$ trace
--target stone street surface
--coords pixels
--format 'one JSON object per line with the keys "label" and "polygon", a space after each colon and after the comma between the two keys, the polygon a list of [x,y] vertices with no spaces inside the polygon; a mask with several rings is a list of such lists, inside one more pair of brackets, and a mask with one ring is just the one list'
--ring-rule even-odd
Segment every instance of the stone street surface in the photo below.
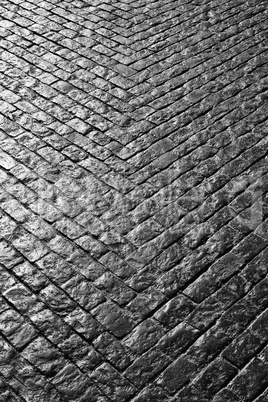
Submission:
{"label": "stone street surface", "polygon": [[268,55],[268,0],[27,0],[0,0],[0,402],[232,402],[268,402]]}

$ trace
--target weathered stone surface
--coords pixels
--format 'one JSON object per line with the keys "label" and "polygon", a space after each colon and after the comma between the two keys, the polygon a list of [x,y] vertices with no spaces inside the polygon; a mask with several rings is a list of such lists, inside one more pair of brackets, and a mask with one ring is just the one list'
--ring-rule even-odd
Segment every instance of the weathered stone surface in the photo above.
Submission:
{"label": "weathered stone surface", "polygon": [[75,304],[71,298],[66,295],[63,291],[55,286],[50,284],[40,292],[40,294],[52,310],[53,310],[59,314],[61,314],[65,315],[74,310],[76,305]]}
{"label": "weathered stone surface", "polygon": [[[170,359],[160,351],[155,348],[152,348],[136,360],[132,365],[128,367],[125,373],[126,378],[137,387],[141,388],[150,381],[151,378],[158,374],[161,369],[170,363]],[[160,361],[164,364],[160,368],[159,361]]]}
{"label": "weathered stone surface", "polygon": [[5,267],[1,266],[0,269],[0,284],[1,293],[3,293],[16,283],[16,282],[13,276],[9,273]]}
{"label": "weathered stone surface", "polygon": [[5,267],[10,268],[20,262],[23,262],[23,259],[20,253],[15,249],[8,243],[5,241],[1,241],[0,244],[0,261]]}
{"label": "weathered stone surface", "polygon": [[22,284],[18,283],[11,287],[6,291],[3,294],[6,299],[15,306],[17,310],[21,312],[23,314],[28,314],[34,309],[38,302],[38,300],[36,296],[32,294],[32,292]]}
{"label": "weathered stone surface", "polygon": [[1,332],[4,334],[8,335],[8,334],[13,332],[17,329],[18,329],[23,320],[23,318],[17,313],[11,309],[8,309],[1,314]]}
{"label": "weathered stone surface", "polygon": [[38,337],[28,346],[24,350],[22,353],[22,356],[34,365],[39,367],[40,370],[49,376],[55,375],[66,363],[64,357],[57,350],[53,345],[48,342],[43,338]]}
{"label": "weathered stone surface", "polygon": [[87,311],[89,311],[98,305],[106,300],[105,296],[87,281],[85,279],[83,276],[76,274],[78,275],[73,275],[73,277],[63,284],[62,289],[68,294],[79,304]]}
{"label": "weathered stone surface", "polygon": [[47,252],[47,250],[43,244],[33,235],[26,231],[22,229],[20,229],[13,233],[13,243],[14,245],[22,254],[24,256],[32,262],[33,262],[44,256]]}
{"label": "weathered stone surface", "polygon": [[126,401],[129,397],[135,393],[135,389],[131,383],[118,373],[110,364],[104,363],[97,368],[92,374],[92,379],[94,379],[98,384],[102,386],[103,391],[108,395],[111,400],[116,401]]}
{"label": "weathered stone surface", "polygon": [[71,265],[64,261],[61,257],[54,253],[49,253],[41,259],[36,263],[39,269],[34,277],[38,277],[40,274],[47,282],[49,278],[57,284],[61,284],[69,280],[74,273],[74,271],[71,266]]}
{"label": "weathered stone surface", "polygon": [[107,293],[109,297],[120,305],[122,305],[127,304],[130,300],[134,298],[135,294],[135,292],[124,284],[124,283],[115,277],[112,273],[107,272],[104,274],[95,281],[96,287],[103,291]]}
{"label": "weathered stone surface", "polygon": [[166,334],[162,338],[158,343],[158,347],[166,354],[171,356],[174,358],[178,356],[182,352],[192,343],[197,339],[200,333],[197,329],[186,323],[181,323]]}
{"label": "weathered stone surface", "polygon": [[162,232],[162,226],[155,221],[151,220],[141,225],[140,225],[131,232],[128,235],[128,239],[137,246],[140,246],[150,240],[154,237],[155,237]]}
{"label": "weathered stone surface", "polygon": [[243,332],[240,334],[224,352],[225,356],[238,367],[243,367],[250,358],[254,356],[254,355],[264,343],[266,339],[267,316],[267,312],[264,312]]}
{"label": "weathered stone surface", "polygon": [[73,327],[75,331],[82,335],[85,339],[90,340],[97,337],[102,331],[100,326],[98,322],[89,314],[85,313],[82,309],[78,308],[76,308],[70,313],[64,317],[64,321],[72,327]]}
{"label": "weathered stone surface", "polygon": [[[60,393],[62,397],[68,400],[80,400],[86,401],[86,398],[90,398],[92,395],[92,400],[97,400],[94,397],[93,385],[87,377],[80,373],[78,369],[74,366],[68,363],[62,370],[57,373],[53,380],[53,383]],[[92,391],[89,390],[92,389]]]}
{"label": "weathered stone surface", "polygon": [[183,356],[181,356],[166,369],[160,376],[158,380],[158,384],[165,388],[170,394],[173,394],[181,388],[182,388],[185,383],[187,383],[190,378],[194,375],[196,367],[195,363]]}
{"label": "weathered stone surface", "polygon": [[2,151],[0,151],[0,166],[4,168],[5,169],[9,170],[14,167],[16,163],[14,159],[9,155],[6,153]]}
{"label": "weathered stone surface", "polygon": [[233,390],[228,389],[224,389],[220,391],[213,400],[213,402],[239,402],[240,400],[239,396],[232,391]]}
{"label": "weathered stone surface", "polygon": [[133,273],[133,271],[130,265],[128,265],[126,261],[125,261],[113,252],[109,252],[100,258],[100,262],[105,266],[107,265],[108,266],[110,271],[117,275],[119,277],[123,279],[130,277]]}
{"label": "weathered stone surface", "polygon": [[151,319],[147,319],[137,326],[125,340],[124,342],[134,353],[140,354],[144,352],[154,345],[163,335],[164,331],[160,325],[155,321]]}
{"label": "weathered stone surface", "polygon": [[223,312],[241,297],[243,297],[249,289],[248,285],[242,276],[238,274],[238,275],[233,277],[216,292],[207,298],[194,309],[191,314],[187,317],[187,321],[196,327],[202,329],[207,328],[211,323],[215,322],[218,317],[220,317]]}
{"label": "weathered stone surface", "polygon": [[227,383],[237,374],[237,369],[231,364],[224,359],[218,358],[213,361],[197,379],[193,383],[197,390],[200,390],[201,393],[205,393],[210,399],[214,395]]}
{"label": "weathered stone surface", "polygon": [[156,312],[154,316],[157,320],[164,325],[169,327],[173,327],[185,318],[190,312],[190,311],[194,309],[195,305],[191,300],[180,294],[174,298],[162,307]]}
{"label": "weathered stone surface", "polygon": [[128,313],[121,309],[115,304],[111,302],[107,302],[102,304],[94,309],[92,313],[102,325],[111,331],[115,336],[120,337],[124,336],[131,331],[135,324]]}
{"label": "weathered stone surface", "polygon": [[249,399],[255,397],[259,392],[267,383],[267,372],[268,368],[267,364],[262,362],[262,360],[257,357],[252,360],[249,365],[244,368],[232,382],[229,386],[231,390],[232,390],[241,398]]}
{"label": "weathered stone surface", "polygon": [[92,257],[98,259],[108,251],[104,244],[94,239],[90,236],[86,235],[79,238],[76,242],[79,246],[81,246],[83,250],[88,251]]}
{"label": "weathered stone surface", "polygon": [[149,315],[158,306],[164,301],[165,301],[165,297],[162,293],[157,291],[153,286],[142,293],[137,295],[127,306],[128,309],[131,313],[134,319],[138,320],[142,317],[145,317]]}
{"label": "weathered stone surface", "polygon": [[58,220],[55,224],[55,228],[66,236],[70,239],[74,239],[79,237],[85,234],[86,230],[80,226],[76,224],[72,221],[66,218],[62,218],[64,219]]}
{"label": "weathered stone surface", "polygon": [[35,328],[28,322],[24,320],[22,316],[18,314],[15,310],[7,309],[0,314],[1,319],[0,330],[3,335],[8,337],[12,345],[20,349],[22,348],[35,338],[36,334]]}
{"label": "weathered stone surface", "polygon": [[154,401],[158,402],[167,401],[169,398],[168,394],[160,387],[159,387],[152,385],[154,386],[149,386],[143,391],[135,398],[134,397],[134,402],[154,402]]}
{"label": "weathered stone surface", "polygon": [[132,362],[133,358],[131,351],[120,342],[113,336],[107,333],[103,333],[94,341],[94,345],[98,351],[108,359],[114,366],[120,368],[118,369],[123,369],[127,367]]}

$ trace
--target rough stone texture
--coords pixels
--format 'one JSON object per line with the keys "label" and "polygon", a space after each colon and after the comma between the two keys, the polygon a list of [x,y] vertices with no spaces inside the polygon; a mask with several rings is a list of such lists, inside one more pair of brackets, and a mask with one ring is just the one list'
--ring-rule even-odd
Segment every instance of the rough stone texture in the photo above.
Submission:
{"label": "rough stone texture", "polygon": [[246,0],[123,0],[1,0],[0,5],[0,402],[268,402],[268,206],[267,120],[268,104],[268,1]]}

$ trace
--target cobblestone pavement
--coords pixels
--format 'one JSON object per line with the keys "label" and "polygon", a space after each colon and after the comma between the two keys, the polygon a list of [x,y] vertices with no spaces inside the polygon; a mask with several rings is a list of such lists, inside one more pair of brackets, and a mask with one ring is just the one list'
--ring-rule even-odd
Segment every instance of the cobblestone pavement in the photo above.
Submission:
{"label": "cobblestone pavement", "polygon": [[268,124],[268,1],[254,0],[65,0],[1,0],[0,5],[0,169],[0,402],[110,402],[207,402],[268,401],[268,250],[267,246],[268,210]]}

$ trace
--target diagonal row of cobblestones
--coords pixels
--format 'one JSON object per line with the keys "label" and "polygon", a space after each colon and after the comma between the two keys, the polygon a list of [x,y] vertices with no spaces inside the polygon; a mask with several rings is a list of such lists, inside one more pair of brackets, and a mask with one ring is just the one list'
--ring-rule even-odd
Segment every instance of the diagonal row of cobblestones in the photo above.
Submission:
{"label": "diagonal row of cobblestones", "polygon": [[131,402],[264,402],[268,400],[268,340],[267,333],[268,281],[267,277],[268,167],[267,135],[268,87],[268,1],[171,0],[165,1],[126,0],[122,1],[82,0],[1,0],[0,9],[0,401],[45,402]]}

